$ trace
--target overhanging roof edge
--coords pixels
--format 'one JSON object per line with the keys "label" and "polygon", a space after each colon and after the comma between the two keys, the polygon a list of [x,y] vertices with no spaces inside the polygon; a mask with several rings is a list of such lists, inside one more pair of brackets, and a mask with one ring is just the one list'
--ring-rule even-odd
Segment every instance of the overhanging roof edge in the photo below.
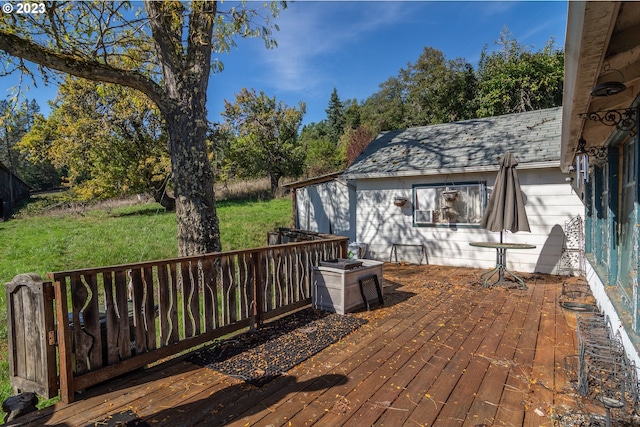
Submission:
{"label": "overhanging roof edge", "polygon": [[[443,168],[414,171],[407,171],[372,173],[348,173],[340,175],[340,178],[347,179],[367,179],[390,178],[403,177],[426,176],[469,173],[495,172],[499,169],[499,165],[491,165],[476,167],[441,169]],[[553,160],[555,161],[542,162],[522,163],[518,165],[518,170],[537,169],[560,167],[560,160]]]}

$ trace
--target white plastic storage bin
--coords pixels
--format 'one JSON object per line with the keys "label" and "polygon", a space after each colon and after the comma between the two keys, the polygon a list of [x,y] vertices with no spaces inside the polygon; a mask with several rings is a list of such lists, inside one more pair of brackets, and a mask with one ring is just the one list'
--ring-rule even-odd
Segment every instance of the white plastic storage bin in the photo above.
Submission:
{"label": "white plastic storage bin", "polygon": [[374,274],[378,276],[378,279],[381,289],[383,285],[383,262],[372,260],[362,259],[362,266],[357,268],[349,269],[343,269],[324,266],[314,267],[312,274],[312,302],[314,308],[344,314],[364,306],[364,302],[360,291],[359,280],[363,279]]}

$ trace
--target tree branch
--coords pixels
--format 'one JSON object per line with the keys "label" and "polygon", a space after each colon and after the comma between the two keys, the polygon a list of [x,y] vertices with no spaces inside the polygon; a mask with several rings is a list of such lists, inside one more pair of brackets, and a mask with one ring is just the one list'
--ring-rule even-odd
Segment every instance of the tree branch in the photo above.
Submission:
{"label": "tree branch", "polygon": [[212,49],[213,28],[217,11],[217,2],[203,2],[205,3],[193,4],[189,22],[187,57],[187,69],[198,69],[199,73],[202,77],[198,83],[201,91],[206,91],[208,83],[208,77],[210,73],[210,64]]}
{"label": "tree branch", "polygon": [[161,86],[139,72],[120,69],[92,60],[82,58],[68,54],[54,51],[38,44],[0,29],[0,49],[10,55],[27,60],[47,68],[90,80],[118,84],[133,88],[145,94],[162,110],[166,107],[165,92]]}
{"label": "tree branch", "polygon": [[165,15],[165,9],[166,5],[162,2],[145,0],[144,5],[148,15],[152,38],[158,47],[158,54],[161,60],[163,76],[168,89],[169,93],[174,92],[176,84],[175,77],[183,67],[180,61],[182,54],[179,38],[175,41],[175,35],[172,28],[171,17]]}

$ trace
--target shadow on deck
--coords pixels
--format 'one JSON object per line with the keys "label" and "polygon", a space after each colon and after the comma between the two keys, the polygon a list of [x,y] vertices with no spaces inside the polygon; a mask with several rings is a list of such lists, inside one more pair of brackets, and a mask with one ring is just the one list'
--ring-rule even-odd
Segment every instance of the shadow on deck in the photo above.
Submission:
{"label": "shadow on deck", "polygon": [[604,412],[600,407],[585,407],[563,370],[565,357],[576,353],[577,335],[558,302],[563,282],[574,278],[536,274],[524,276],[529,289],[484,288],[474,283],[482,270],[432,266],[402,266],[385,263],[384,280],[385,306],[371,311],[352,314],[368,321],[359,329],[259,388],[181,359],[147,368],[85,391],[75,403],[57,405],[23,417],[13,425],[150,425],[154,426],[237,425],[399,426],[404,425],[435,426],[520,426],[524,425],[547,426],[557,425],[559,416],[584,410]]}

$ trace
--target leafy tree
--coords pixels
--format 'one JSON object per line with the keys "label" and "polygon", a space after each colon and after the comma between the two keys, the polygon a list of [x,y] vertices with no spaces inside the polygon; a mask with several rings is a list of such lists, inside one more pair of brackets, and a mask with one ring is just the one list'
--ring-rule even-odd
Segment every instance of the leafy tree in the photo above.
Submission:
{"label": "leafy tree", "polygon": [[344,109],[343,103],[340,100],[336,88],[334,88],[330,98],[328,108],[325,110],[327,114],[327,124],[329,141],[335,145],[337,145],[344,131],[345,122]]}
{"label": "leafy tree", "polygon": [[457,59],[449,62],[448,79],[448,84],[443,87],[441,96],[438,100],[439,114],[438,120],[444,123],[470,119],[476,117],[477,106],[476,97],[478,83],[475,72],[472,65],[462,59]]}
{"label": "leafy tree", "polygon": [[311,140],[323,139],[329,141],[328,135],[329,131],[326,120],[318,122],[313,122],[309,124],[303,126],[300,135],[300,141],[305,142]]}
{"label": "leafy tree", "polygon": [[232,103],[225,100],[225,109],[222,115],[225,120],[223,126],[231,135],[229,151],[226,155],[229,162],[233,165],[239,176],[253,177],[266,175],[270,177],[272,194],[275,195],[280,179],[285,176],[301,176],[304,163],[304,153],[298,139],[298,132],[305,110],[305,103],[300,103],[298,109],[276,101],[276,97],[270,98],[262,91],[258,94],[253,90],[243,88]]}
{"label": "leafy tree", "polygon": [[448,122],[472,117],[473,111],[469,111],[469,103],[474,97],[474,78],[473,67],[463,59],[447,60],[442,52],[433,48],[425,47],[421,55],[415,63],[400,71],[399,76],[404,87],[405,100],[406,106],[404,120],[405,127],[420,126],[431,124]]}
{"label": "leafy tree", "polygon": [[157,201],[170,210],[175,207],[174,199],[165,193],[170,171],[170,163],[166,137],[158,110],[148,98],[139,92],[127,87],[75,78],[67,76],[59,87],[56,102],[52,104],[52,112],[47,120],[40,121],[22,141],[21,146],[35,160],[50,161],[58,167],[66,169],[68,183],[82,199],[103,198],[142,192],[151,192]]}
{"label": "leafy tree", "polygon": [[344,168],[344,160],[341,151],[331,142],[325,139],[307,140],[306,147],[306,154],[305,163],[307,175],[312,177],[339,171]]}
{"label": "leafy tree", "polygon": [[35,100],[18,103],[0,99],[0,162],[6,166],[34,189],[46,189],[58,187],[60,183],[60,175],[48,161],[37,165],[30,161],[28,157],[20,151],[19,146],[22,139],[42,116],[39,112],[40,108]]}
{"label": "leafy tree", "polygon": [[482,52],[477,73],[478,77],[478,91],[477,95],[478,115],[482,117],[521,112],[553,107],[562,105],[563,82],[564,76],[564,57],[563,52],[555,47],[555,41],[552,37],[541,51],[535,52],[520,44],[513,38],[506,26],[500,35],[500,39],[496,43],[503,49],[489,53],[486,46]]}
{"label": "leafy tree", "polygon": [[399,71],[398,76],[390,78],[380,86],[380,90],[368,98],[361,107],[361,123],[366,124],[372,133],[388,130],[461,120],[473,117],[475,113],[474,103],[476,82],[473,67],[463,59],[447,60],[441,51],[426,46],[416,62]]}
{"label": "leafy tree", "polygon": [[456,121],[474,118],[547,108],[561,105],[564,61],[562,51],[555,48],[553,37],[540,52],[532,52],[513,39],[506,28],[497,43],[503,49],[490,53],[484,48],[477,71],[464,59],[447,60],[439,50],[426,47],[416,62],[399,71],[398,75],[381,84],[379,91],[373,94],[360,105],[360,119],[374,134],[380,131]]}
{"label": "leafy tree", "polygon": [[280,9],[275,2],[266,5],[269,15],[262,16],[257,10],[231,4],[226,10],[219,9],[216,1],[171,2],[147,1],[142,3],[85,1],[79,2],[46,2],[46,14],[0,14],[0,59],[5,72],[30,69],[25,61],[33,62],[45,68],[92,80],[128,86],[145,94],[156,104],[165,123],[168,138],[176,203],[179,255],[189,255],[221,250],[219,228],[213,184],[214,178],[206,143],[208,128],[206,105],[208,81],[212,70],[212,52],[227,52],[235,44],[234,37],[262,37],[269,48],[275,45],[269,16],[276,17]]}
{"label": "leafy tree", "polygon": [[380,85],[380,90],[369,97],[364,101],[361,110],[361,117],[362,123],[368,124],[374,133],[391,130],[406,128],[407,126],[405,119],[407,107],[406,102],[405,88],[400,79],[396,77],[392,77]]}
{"label": "leafy tree", "polygon": [[38,113],[39,109],[35,100],[30,103],[26,101],[18,105],[5,100],[0,100],[0,163],[8,167],[12,172],[16,173],[21,159],[18,159],[19,153],[15,150],[15,146],[20,140],[24,134],[28,131],[29,125],[33,115]]}
{"label": "leafy tree", "polygon": [[344,106],[345,130],[346,131],[350,129],[357,129],[362,123],[362,114],[361,107],[356,99],[352,99],[352,100],[345,102]]}
{"label": "leafy tree", "polygon": [[350,129],[343,135],[345,150],[345,161],[347,167],[352,164],[374,138],[375,136],[367,126],[362,125],[355,129]]}
{"label": "leafy tree", "polygon": [[341,152],[337,146],[329,139],[328,134],[329,131],[327,119],[318,123],[314,122],[303,127],[299,137],[299,143],[304,149],[305,153],[305,174],[312,177],[338,171],[342,169],[344,165],[344,160]]}
{"label": "leafy tree", "polygon": [[437,49],[425,47],[415,64],[409,64],[407,68],[401,70],[399,76],[405,89],[406,98],[407,114],[404,119],[406,127],[418,126],[442,122],[442,114],[440,105],[449,77],[449,68],[444,54]]}

